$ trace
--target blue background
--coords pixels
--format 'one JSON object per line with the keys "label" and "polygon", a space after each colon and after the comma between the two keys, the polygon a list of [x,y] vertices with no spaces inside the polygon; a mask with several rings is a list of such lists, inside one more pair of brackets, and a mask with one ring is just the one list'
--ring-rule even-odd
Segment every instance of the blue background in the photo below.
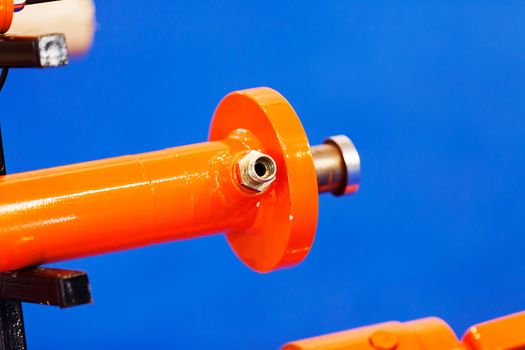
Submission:
{"label": "blue background", "polygon": [[255,2],[126,1],[97,1],[97,37],[89,55],[65,68],[45,71],[27,70],[13,71],[0,97],[4,111],[2,119],[9,172],[21,171],[205,141],[210,117],[219,99],[232,90],[265,85],[281,91],[295,107],[313,144],[334,133],[350,134],[360,151],[363,164],[363,185],[359,195],[347,198],[321,197],[317,239],[308,259],[298,267],[265,275],[254,273],[237,261],[221,235],[63,263],[57,266],[88,271],[96,304],[66,310],[30,305],[25,306],[29,345],[34,349],[184,348],[189,349],[276,349],[286,341],[390,320],[408,320],[433,314],[446,319],[459,334],[473,323],[525,309],[524,243],[525,165],[525,5],[521,2],[489,3],[475,2],[333,2],[275,1]]}

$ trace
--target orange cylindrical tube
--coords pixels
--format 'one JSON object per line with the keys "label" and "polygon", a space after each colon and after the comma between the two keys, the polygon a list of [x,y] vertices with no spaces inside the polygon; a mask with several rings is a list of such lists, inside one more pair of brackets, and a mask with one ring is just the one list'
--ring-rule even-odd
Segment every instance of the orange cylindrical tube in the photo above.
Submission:
{"label": "orange cylindrical tube", "polygon": [[59,261],[167,241],[196,237],[237,227],[251,220],[255,206],[245,205],[257,196],[240,189],[235,180],[234,165],[239,153],[246,152],[246,139],[241,143],[233,137],[224,140],[174,148],[131,156],[126,156],[0,177],[0,272],[43,263]]}
{"label": "orange cylindrical tube", "polygon": [[511,349],[517,350],[525,348],[525,311],[524,311],[495,319],[472,326],[464,335],[462,339],[463,349],[468,350],[488,350]]}
{"label": "orange cylindrical tube", "polygon": [[415,350],[460,350],[462,349],[454,333],[445,322],[437,318],[431,317],[403,323],[395,321],[383,323],[306,339],[292,342],[283,346],[281,350],[333,350],[337,349],[354,350],[394,350],[398,349]]}

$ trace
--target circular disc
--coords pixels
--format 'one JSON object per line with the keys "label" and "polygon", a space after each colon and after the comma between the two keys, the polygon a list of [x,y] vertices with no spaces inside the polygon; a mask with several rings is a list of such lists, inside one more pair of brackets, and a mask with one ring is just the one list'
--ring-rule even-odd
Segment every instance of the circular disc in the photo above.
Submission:
{"label": "circular disc", "polygon": [[249,226],[236,228],[227,233],[228,242],[240,259],[251,268],[259,272],[267,272],[299,263],[306,257],[313,242],[317,224],[318,206],[318,187],[316,174],[308,140],[304,130],[296,113],[284,97],[271,88],[256,88],[231,93],[222,100],[215,111],[210,130],[210,142],[226,138],[235,129],[247,129],[255,136],[262,146],[261,152],[268,154],[276,161],[277,167],[276,181],[260,197],[256,218]]}
{"label": "circular disc", "polygon": [[14,5],[13,0],[0,0],[0,34],[2,34],[8,31],[10,27],[12,22],[14,9]]}

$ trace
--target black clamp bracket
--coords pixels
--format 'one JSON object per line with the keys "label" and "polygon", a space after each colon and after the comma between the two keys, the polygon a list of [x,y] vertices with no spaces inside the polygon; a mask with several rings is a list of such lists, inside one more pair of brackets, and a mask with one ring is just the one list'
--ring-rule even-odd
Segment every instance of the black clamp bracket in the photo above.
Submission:
{"label": "black clamp bracket", "polygon": [[25,350],[27,346],[25,334],[22,307],[22,302],[36,303],[64,308],[91,303],[92,299],[88,278],[85,272],[48,268],[31,268],[12,272],[0,273],[0,350]]}

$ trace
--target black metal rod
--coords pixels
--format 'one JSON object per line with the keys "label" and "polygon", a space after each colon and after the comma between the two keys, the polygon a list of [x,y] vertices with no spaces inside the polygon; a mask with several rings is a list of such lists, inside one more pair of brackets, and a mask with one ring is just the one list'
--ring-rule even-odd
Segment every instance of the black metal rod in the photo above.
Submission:
{"label": "black metal rod", "polygon": [[60,0],[26,0],[26,5],[30,5],[44,3],[58,1]]}
{"label": "black metal rod", "polygon": [[2,175],[6,175],[6,169],[4,152],[3,141],[2,137],[1,126],[0,127],[0,176]]}
{"label": "black metal rod", "polygon": [[49,34],[51,35],[33,36],[0,36],[0,67],[17,68],[28,68],[35,67],[40,68],[61,66],[68,63],[68,56],[65,38],[63,34]]}
{"label": "black metal rod", "polygon": [[23,319],[22,306],[20,302],[7,300],[0,300],[0,350],[26,350],[27,346]]}
{"label": "black metal rod", "polygon": [[85,272],[48,268],[33,268],[11,272],[0,273],[0,299],[57,306],[64,308],[91,303],[92,299],[87,275]]}
{"label": "black metal rod", "polygon": [[3,86],[4,86],[8,76],[9,68],[5,67],[3,67],[1,68],[0,79],[0,92],[3,88]]}

